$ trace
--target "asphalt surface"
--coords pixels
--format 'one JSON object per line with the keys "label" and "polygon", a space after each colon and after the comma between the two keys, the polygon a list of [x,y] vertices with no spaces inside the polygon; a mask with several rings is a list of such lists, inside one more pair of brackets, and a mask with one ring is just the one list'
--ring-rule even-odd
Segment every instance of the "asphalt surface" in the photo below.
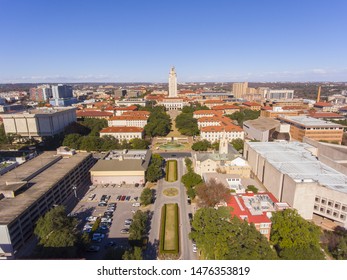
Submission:
{"label": "asphalt surface", "polygon": [[[79,202],[72,212],[80,221],[79,229],[83,229],[84,225],[88,223],[85,219],[89,216],[102,216],[105,211],[106,211],[107,207],[98,206],[98,204],[102,195],[110,195],[111,197],[107,203],[117,203],[117,207],[113,215],[113,220],[108,232],[105,233],[105,237],[101,242],[91,243],[91,245],[95,245],[100,247],[99,252],[86,252],[85,258],[96,260],[104,259],[107,250],[106,245],[111,241],[115,242],[116,246],[125,249],[129,247],[128,242],[128,234],[122,234],[120,230],[127,227],[123,224],[125,220],[132,217],[134,213],[131,211],[136,211],[140,207],[133,207],[134,200],[135,196],[139,198],[143,188],[139,187],[129,186],[115,187],[109,186],[107,187],[100,186],[91,188]],[[117,201],[116,199],[118,195],[131,196],[130,201]],[[97,194],[93,200],[88,199],[90,194]]]}

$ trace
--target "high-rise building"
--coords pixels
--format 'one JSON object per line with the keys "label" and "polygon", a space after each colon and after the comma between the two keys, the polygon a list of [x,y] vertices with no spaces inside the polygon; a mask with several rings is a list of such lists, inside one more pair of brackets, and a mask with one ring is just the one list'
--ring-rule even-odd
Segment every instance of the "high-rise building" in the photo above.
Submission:
{"label": "high-rise building", "polygon": [[48,100],[48,99],[52,97],[52,90],[50,86],[48,85],[42,85],[35,88],[31,88],[29,91],[30,96],[30,100],[36,101],[39,102],[44,102]]}
{"label": "high-rise building", "polygon": [[54,106],[70,106],[73,104],[77,103],[77,98],[73,97],[73,93],[72,86],[65,85],[61,84],[59,84],[55,86],[52,86],[52,93],[53,97],[54,98],[50,99],[50,104]]}
{"label": "high-rise building", "polygon": [[65,85],[61,84],[59,84],[55,86],[52,86],[52,95],[54,99],[63,98],[69,98],[73,97],[73,93],[72,86]]}
{"label": "high-rise building", "polygon": [[233,83],[232,89],[234,97],[237,98],[242,98],[247,92],[248,86],[248,82],[243,82],[241,83]]}
{"label": "high-rise building", "polygon": [[170,72],[169,75],[169,97],[173,97],[173,98],[177,97],[177,75],[175,71],[175,67],[172,67]]}

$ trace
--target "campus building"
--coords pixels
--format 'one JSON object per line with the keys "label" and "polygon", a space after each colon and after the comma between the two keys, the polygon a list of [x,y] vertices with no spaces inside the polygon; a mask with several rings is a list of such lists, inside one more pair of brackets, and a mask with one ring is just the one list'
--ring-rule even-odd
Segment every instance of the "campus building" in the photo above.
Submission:
{"label": "campus building", "polygon": [[151,150],[114,150],[109,153],[105,159],[98,161],[95,165],[90,171],[92,181],[94,185],[107,184],[116,184],[121,185],[128,184],[132,185],[137,184],[141,185],[145,183],[145,173],[148,167],[151,157]]}
{"label": "campus building", "polygon": [[300,141],[302,141],[304,137],[319,141],[322,140],[330,142],[335,142],[341,145],[343,134],[343,130],[344,126],[335,123],[314,118],[307,116],[281,116],[281,115],[277,117],[281,122],[290,125],[290,134],[293,139]]}
{"label": "campus building", "polygon": [[76,109],[72,107],[62,108],[55,107],[57,108],[39,108],[18,113],[8,114],[2,114],[1,116],[3,119],[5,131],[8,135],[10,133],[19,135],[23,137],[35,138],[40,140],[45,137],[53,136],[64,131],[65,127],[72,123],[76,121]]}
{"label": "campus building", "polygon": [[0,259],[13,259],[32,236],[35,225],[38,219],[56,205],[74,206],[68,203],[77,203],[73,196],[89,183],[89,170],[95,162],[90,153],[68,153],[63,151],[53,152],[46,152],[28,161],[0,177]]}
{"label": "campus building", "polygon": [[[347,148],[337,145],[317,143],[316,146],[298,142],[288,142],[284,143],[274,142],[245,142],[244,149],[244,156],[250,165],[253,173],[266,188],[266,189],[272,193],[279,202],[286,202],[292,207],[298,210],[298,212],[303,218],[311,220],[315,215],[334,221],[339,226],[347,227],[347,171],[345,165],[341,160],[346,158]],[[318,142],[307,139],[311,142]]]}
{"label": "campus building", "polygon": [[100,131],[100,137],[106,136],[108,135],[113,137],[121,141],[123,140],[127,140],[128,141],[135,138],[142,139],[144,135],[144,129],[139,127],[133,127],[120,126],[116,127],[109,127],[105,128]]}

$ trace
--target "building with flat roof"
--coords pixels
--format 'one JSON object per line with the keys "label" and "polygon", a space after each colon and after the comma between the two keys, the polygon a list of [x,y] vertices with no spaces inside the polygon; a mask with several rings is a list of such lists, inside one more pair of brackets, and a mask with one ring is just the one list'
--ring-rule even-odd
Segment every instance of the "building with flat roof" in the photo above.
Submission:
{"label": "building with flat roof", "polygon": [[[298,212],[303,218],[311,220],[314,214],[332,220],[338,225],[347,227],[347,176],[333,168],[336,163],[331,160],[329,166],[317,158],[317,148],[306,143],[294,142],[278,143],[280,142],[245,142],[244,149],[244,156],[252,168],[252,171],[259,180],[275,197],[280,202],[286,202],[292,207],[298,210]],[[330,151],[329,153],[322,156],[323,159],[334,153]],[[335,149],[334,154],[340,152]]]}
{"label": "building with flat roof", "polygon": [[232,86],[232,92],[235,98],[239,98],[237,99],[243,98],[243,95],[247,94],[248,84],[248,82],[242,82],[238,83],[233,83]]}
{"label": "building with flat roof", "polygon": [[58,204],[66,206],[68,201],[74,197],[75,191],[77,192],[85,186],[89,181],[89,170],[95,162],[90,153],[78,153],[71,156],[61,155],[56,152],[44,152],[44,153],[12,170],[0,177],[0,207],[0,259],[14,259],[16,255],[31,237],[37,220],[53,207]]}
{"label": "building with flat roof", "polygon": [[19,135],[25,137],[40,139],[46,137],[55,135],[64,131],[65,127],[72,123],[76,121],[76,109],[72,107],[67,107],[61,108],[58,107],[54,108],[39,108],[25,111],[20,113],[6,114],[2,114],[1,116],[3,119],[5,131],[7,134],[10,133]]}
{"label": "building with flat roof", "polygon": [[124,114],[120,116],[114,116],[109,119],[108,124],[109,127],[116,127],[121,126],[134,127],[138,127],[143,128],[147,123],[147,121],[148,117],[143,115],[124,115]]}
{"label": "building with flat roof", "polygon": [[246,193],[244,194],[232,195],[227,205],[232,207],[231,215],[237,217],[241,220],[245,220],[249,223],[253,223],[256,229],[262,234],[270,241],[270,235],[272,223],[270,218],[272,217],[272,212],[283,210],[289,207],[287,203],[282,203],[278,202],[276,198],[270,193],[260,193],[256,194],[252,193]]}
{"label": "building with flat roof", "polygon": [[283,140],[288,141],[290,140],[290,126],[287,124],[281,124],[280,121],[270,118],[259,117],[258,119],[250,120],[243,122],[243,129],[246,137],[253,140],[257,140],[262,142],[275,141],[279,141]]}
{"label": "building with flat roof", "polygon": [[269,89],[266,93],[265,98],[268,99],[282,100],[286,100],[293,99],[294,97],[294,90],[280,89]]}
{"label": "building with flat roof", "polygon": [[151,157],[151,150],[115,150],[110,152],[108,156],[104,159],[97,162],[94,167],[90,171],[92,183],[96,185],[105,184],[119,184],[117,185],[128,184],[132,185],[136,184],[143,185],[145,182],[145,173],[148,167]]}
{"label": "building with flat roof", "polygon": [[322,140],[330,142],[335,142],[341,145],[343,133],[344,126],[331,122],[302,115],[298,116],[283,116],[281,115],[277,118],[283,123],[290,124],[290,134],[292,138],[299,141],[303,141],[303,137],[307,137],[318,141]]}
{"label": "building with flat roof", "polygon": [[106,119],[108,120],[109,119],[113,116],[113,113],[111,112],[106,111],[88,110],[78,110],[76,113],[77,118],[82,119],[89,118]]}

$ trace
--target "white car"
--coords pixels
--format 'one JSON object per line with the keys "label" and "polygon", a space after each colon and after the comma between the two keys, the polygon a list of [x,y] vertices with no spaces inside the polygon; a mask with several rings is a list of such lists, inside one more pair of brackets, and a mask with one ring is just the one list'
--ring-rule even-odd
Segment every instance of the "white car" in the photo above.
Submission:
{"label": "white car", "polygon": [[98,217],[92,216],[90,216],[86,218],[86,221],[93,222],[95,222],[97,218]]}
{"label": "white car", "polygon": [[112,221],[112,219],[110,218],[103,217],[102,219],[101,217],[101,222],[104,223],[111,223]]}
{"label": "white car", "polygon": [[193,253],[196,253],[197,251],[197,247],[195,243],[192,244]]}
{"label": "white car", "polygon": [[134,207],[139,207],[140,205],[140,203],[138,202],[134,203],[131,205]]}

